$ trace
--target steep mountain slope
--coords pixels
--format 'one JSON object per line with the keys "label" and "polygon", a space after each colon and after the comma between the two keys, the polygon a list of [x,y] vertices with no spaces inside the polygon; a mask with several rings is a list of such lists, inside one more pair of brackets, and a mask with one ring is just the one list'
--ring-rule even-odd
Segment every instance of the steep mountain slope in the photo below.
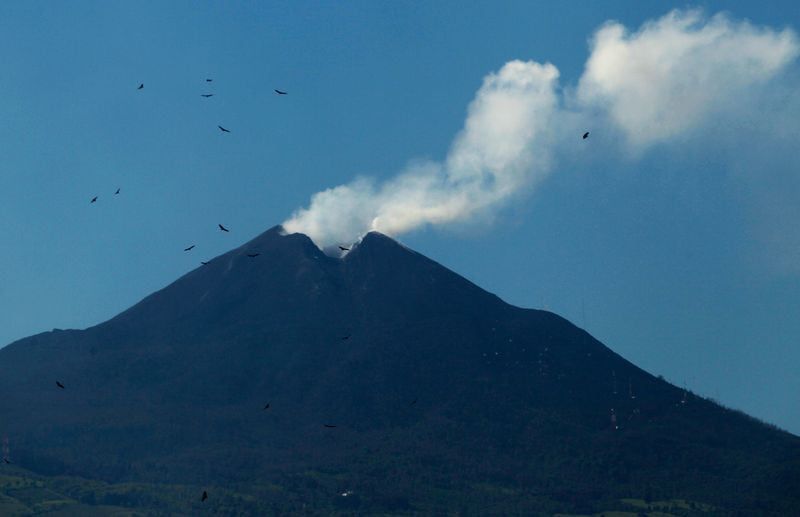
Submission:
{"label": "steep mountain slope", "polygon": [[[55,330],[18,341],[0,350],[0,432],[10,437],[15,463],[40,474],[80,476],[112,481],[279,487],[285,504],[339,505],[363,511],[404,511],[479,506],[496,511],[592,510],[600,501],[624,497],[684,498],[709,502],[717,508],[779,513],[800,504],[800,439],[677,389],[630,364],[581,330],[552,313],[512,307],[445,268],[379,234],[371,232],[342,259],[326,256],[304,234],[284,235],[279,226],[200,267],[107,322],[85,330]],[[341,498],[342,490],[353,490],[357,497]]]}

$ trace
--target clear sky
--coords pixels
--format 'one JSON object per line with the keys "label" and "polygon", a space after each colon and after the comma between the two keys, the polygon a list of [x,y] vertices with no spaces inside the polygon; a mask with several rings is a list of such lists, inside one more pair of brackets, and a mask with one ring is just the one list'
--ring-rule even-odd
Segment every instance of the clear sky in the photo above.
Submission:
{"label": "clear sky", "polygon": [[[119,2],[0,2],[0,141],[3,145],[0,166],[0,343],[54,328],[82,328],[104,321],[208,259],[285,220],[314,193],[365,176],[386,180],[419,160],[444,161],[485,76],[516,58],[558,66],[561,88],[574,88],[583,74],[593,32],[612,19],[633,30],[671,10],[665,2],[440,2],[287,3]],[[800,173],[795,156],[799,130],[785,120],[798,120],[797,62],[769,83],[769,95],[741,98],[734,117],[716,113],[687,137],[632,153],[618,146],[617,132],[594,126],[576,159],[565,152],[540,183],[476,222],[416,229],[397,238],[515,305],[550,309],[584,327],[614,350],[648,371],[800,434]],[[800,29],[800,10],[795,1],[688,4],[773,30]],[[229,235],[216,231],[217,222],[230,227]],[[273,87],[290,92],[279,98]]]}

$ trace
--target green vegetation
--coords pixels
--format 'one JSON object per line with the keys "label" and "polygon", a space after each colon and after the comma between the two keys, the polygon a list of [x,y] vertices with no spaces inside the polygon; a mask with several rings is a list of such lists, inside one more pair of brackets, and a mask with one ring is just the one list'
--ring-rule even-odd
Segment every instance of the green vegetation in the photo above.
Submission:
{"label": "green vegetation", "polygon": [[[0,474],[0,516],[44,515],[59,516],[111,516],[118,517],[183,515],[188,516],[209,513],[215,515],[269,515],[281,513],[347,515],[359,514],[386,515],[434,514],[459,516],[486,515],[554,515],[562,517],[691,517],[695,516],[712,517],[732,514],[707,503],[677,499],[650,501],[638,498],[599,499],[592,502],[568,503],[555,497],[488,483],[477,483],[465,490],[457,487],[418,487],[407,497],[376,499],[369,494],[335,489],[344,481],[343,475],[312,470],[284,479],[284,484],[240,485],[233,488],[147,483],[120,483],[114,484],[74,477],[51,477],[39,476],[18,468],[10,468],[6,474]],[[206,502],[201,502],[199,495],[206,489],[210,495]],[[582,507],[580,513],[571,513],[568,509]]]}

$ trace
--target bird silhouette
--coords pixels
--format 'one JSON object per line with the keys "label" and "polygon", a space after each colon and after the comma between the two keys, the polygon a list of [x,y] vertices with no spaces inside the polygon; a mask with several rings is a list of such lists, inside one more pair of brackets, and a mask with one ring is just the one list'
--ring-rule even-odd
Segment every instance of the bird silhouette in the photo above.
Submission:
{"label": "bird silhouette", "polygon": [[351,248],[344,247],[340,245],[341,246],[338,246],[340,250],[345,251],[349,251],[350,249]]}
{"label": "bird silhouette", "polygon": [[410,405],[412,406],[416,404],[418,399],[416,397],[411,403]]}
{"label": "bird silhouette", "polygon": [[3,458],[3,461],[7,464],[11,464],[11,461],[7,458]]}
{"label": "bird silhouette", "polygon": [[347,340],[351,337],[348,333],[348,335],[341,337],[341,340]]}
{"label": "bird silhouette", "polygon": [[260,253],[254,253],[252,254],[247,254],[248,257],[253,258],[254,258],[260,255]]}
{"label": "bird silhouette", "polygon": [[334,428],[338,427],[336,425],[324,424],[324,427],[329,428]]}
{"label": "bird silhouette", "polygon": [[208,98],[213,96],[215,94],[201,94],[202,97]]}
{"label": "bird silhouette", "polygon": [[201,502],[204,502],[208,499],[208,495],[206,491],[203,491],[203,493],[201,497]]}
{"label": "bird silhouette", "polygon": [[65,389],[65,387],[61,382],[57,381],[56,380],[57,387],[61,389]]}
{"label": "bird silhouette", "polygon": [[270,403],[268,403],[264,406],[263,410],[266,410],[270,408]]}
{"label": "bird silhouette", "polygon": [[115,192],[114,194],[117,195],[119,194],[121,189],[119,187]]}
{"label": "bird silhouette", "polygon": [[137,90],[140,90],[144,88],[144,84],[142,82],[137,88]]}
{"label": "bird silhouette", "polygon": [[210,263],[208,262],[201,261],[201,265],[207,265]]}
{"label": "bird silhouette", "polygon": [[229,232],[229,229],[228,229],[221,224],[218,224],[219,229],[224,232]]}
{"label": "bird silhouette", "polygon": [[184,249],[185,253],[187,251],[193,250],[191,249],[195,248],[195,245],[192,245]]}
{"label": "bird silhouette", "polygon": [[96,202],[98,198],[98,196],[95,196],[91,199],[90,204],[91,204]]}
{"label": "bird silhouette", "polygon": [[279,95],[287,95],[288,93],[288,92],[275,89],[274,91]]}
{"label": "bird silhouette", "polygon": [[587,139],[590,133],[588,131],[584,133],[582,137],[583,139]]}
{"label": "bird silhouette", "polygon": [[230,133],[231,131],[219,125],[218,124],[218,128],[223,132]]}
{"label": "bird silhouette", "polygon": [[214,80],[209,78],[208,78],[207,77],[206,82],[211,82]]}

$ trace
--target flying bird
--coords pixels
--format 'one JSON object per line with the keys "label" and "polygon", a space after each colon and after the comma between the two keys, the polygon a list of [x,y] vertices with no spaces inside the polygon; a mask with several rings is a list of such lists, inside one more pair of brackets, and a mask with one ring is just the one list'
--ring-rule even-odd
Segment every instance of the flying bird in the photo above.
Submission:
{"label": "flying bird", "polygon": [[138,86],[137,90],[140,90],[144,88],[144,84],[142,83]]}
{"label": "flying bird", "polygon": [[582,137],[583,139],[587,139],[590,133],[588,131],[584,133]]}
{"label": "flying bird", "polygon": [[219,125],[218,124],[218,128],[223,132],[230,133],[231,131]]}
{"label": "flying bird", "polygon": [[410,405],[412,406],[416,404],[418,400],[416,397],[411,403]]}
{"label": "flying bird", "polygon": [[208,495],[206,491],[203,491],[203,493],[201,497],[201,502],[204,502],[208,499]]}
{"label": "flying bird", "polygon": [[209,78],[208,78],[207,77],[206,82],[211,82],[214,80]]}
{"label": "flying bird", "polygon": [[192,245],[184,249],[185,253],[187,251],[193,250],[191,249],[195,248],[195,245]]}
{"label": "flying bird", "polygon": [[7,458],[3,458],[3,461],[7,464],[11,464],[10,460]]}
{"label": "flying bird", "polygon": [[61,382],[57,381],[56,380],[57,387],[61,389],[65,389],[65,387]]}
{"label": "flying bird", "polygon": [[264,406],[263,410],[266,410],[270,408],[270,403],[268,403]]}
{"label": "flying bird", "polygon": [[117,195],[119,194],[121,189],[119,187],[115,192],[114,194]]}
{"label": "flying bird", "polygon": [[208,98],[214,95],[215,94],[201,94],[202,97]]}
{"label": "flying bird", "polygon": [[260,255],[260,253],[255,253],[253,254],[247,254],[248,257],[253,258],[254,258]]}
{"label": "flying bird", "polygon": [[221,224],[218,224],[218,226],[220,230],[225,232],[229,232],[229,230]]}
{"label": "flying bird", "polygon": [[324,424],[324,427],[329,428],[334,428],[338,427],[336,425]]}
{"label": "flying bird", "polygon": [[279,95],[287,95],[288,93],[288,92],[275,89],[274,91]]}
{"label": "flying bird", "polygon": [[91,204],[96,202],[98,198],[98,196],[95,196],[91,199],[90,204]]}
{"label": "flying bird", "polygon": [[341,337],[341,340],[347,340],[351,337],[348,333],[348,335]]}
{"label": "flying bird", "polygon": [[346,247],[340,246],[338,246],[340,250],[344,251],[348,251],[351,249]]}
{"label": "flying bird", "polygon": [[201,261],[201,265],[207,265],[210,263],[208,262]]}

